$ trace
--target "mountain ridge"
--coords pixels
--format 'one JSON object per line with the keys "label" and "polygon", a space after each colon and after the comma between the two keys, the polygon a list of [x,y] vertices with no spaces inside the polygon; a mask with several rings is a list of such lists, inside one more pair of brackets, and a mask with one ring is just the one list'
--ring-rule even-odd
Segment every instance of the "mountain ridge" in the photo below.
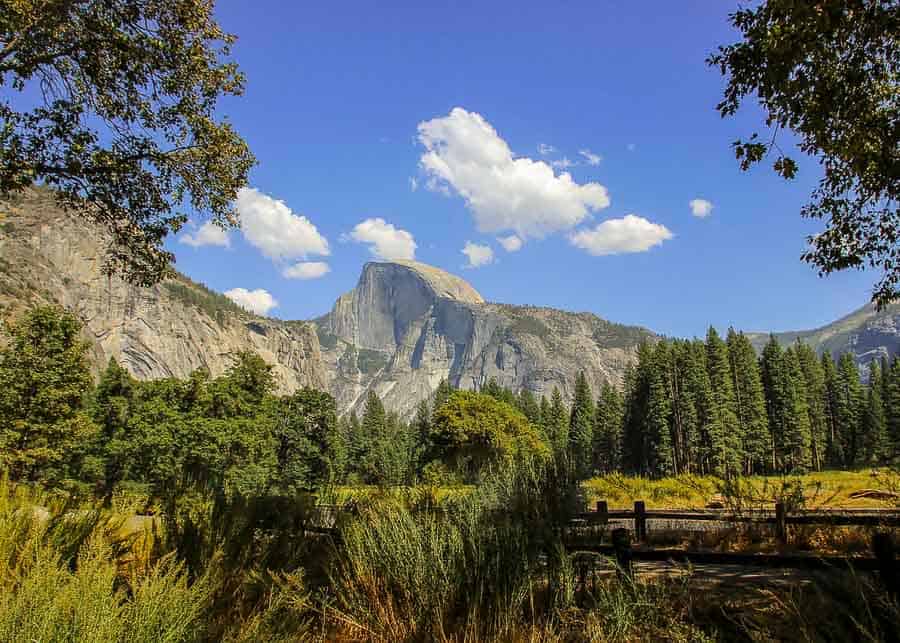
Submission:
{"label": "mountain ridge", "polygon": [[[420,401],[429,399],[444,378],[459,388],[478,389],[493,377],[501,385],[549,396],[554,387],[571,399],[576,375],[583,370],[595,393],[605,381],[621,386],[626,366],[633,362],[637,345],[660,337],[647,328],[614,323],[589,312],[571,312],[548,307],[488,302],[466,280],[438,268],[414,261],[367,262],[354,288],[338,297],[329,312],[313,320],[279,320],[248,313],[232,301],[181,274],[150,288],[139,288],[102,272],[105,235],[99,228],[57,209],[50,191],[38,187],[0,205],[0,305],[9,313],[41,302],[56,302],[74,311],[83,319],[96,371],[114,356],[135,376],[144,379],[172,376],[184,377],[198,367],[220,375],[240,350],[253,350],[273,365],[282,393],[308,385],[330,391],[342,412],[361,409],[368,391],[376,391],[388,409],[409,417]],[[783,345],[801,339],[820,351],[852,351],[863,366],[872,360],[900,352],[900,303],[876,313],[869,304],[821,328],[774,334]],[[746,333],[759,351],[769,333]]]}

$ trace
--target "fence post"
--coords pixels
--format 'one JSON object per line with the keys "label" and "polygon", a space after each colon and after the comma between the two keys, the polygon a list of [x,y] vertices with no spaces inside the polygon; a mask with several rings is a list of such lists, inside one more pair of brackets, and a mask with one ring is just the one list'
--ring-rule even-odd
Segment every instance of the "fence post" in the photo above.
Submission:
{"label": "fence post", "polygon": [[634,523],[635,539],[639,542],[645,542],[647,537],[646,516],[645,501],[635,501],[634,506]]}
{"label": "fence post", "polygon": [[873,552],[878,563],[879,573],[882,582],[893,598],[896,598],[900,592],[900,579],[896,562],[896,551],[894,542],[890,533],[884,532],[878,532],[873,535],[872,542],[872,546]]}
{"label": "fence post", "polygon": [[787,544],[787,531],[785,507],[783,502],[777,502],[775,505],[775,525],[776,537],[779,543],[783,544]]}
{"label": "fence post", "polygon": [[612,531],[611,537],[618,567],[617,573],[620,577],[624,575],[629,578],[633,576],[631,543],[629,537],[628,530],[624,528],[617,528]]}
{"label": "fence post", "polygon": [[598,501],[596,504],[596,509],[598,516],[598,521],[602,524],[608,524],[608,506],[607,501]]}

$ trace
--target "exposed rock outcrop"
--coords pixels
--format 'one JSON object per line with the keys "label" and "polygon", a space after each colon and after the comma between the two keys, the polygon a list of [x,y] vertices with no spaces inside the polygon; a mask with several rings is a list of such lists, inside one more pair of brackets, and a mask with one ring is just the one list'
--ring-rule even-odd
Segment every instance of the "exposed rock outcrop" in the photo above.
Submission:
{"label": "exposed rock outcrop", "polygon": [[336,396],[339,408],[359,410],[369,389],[379,394],[387,407],[409,417],[422,399],[428,399],[443,378],[460,388],[477,389],[491,378],[515,390],[526,388],[538,395],[549,395],[556,386],[568,398],[573,393],[575,376],[583,370],[596,391],[604,380],[620,384],[625,366],[632,360],[637,343],[654,335],[645,329],[609,323],[589,313],[569,313],[552,309],[489,304],[466,282],[437,268],[414,262],[367,263],[355,289],[339,298],[330,313],[316,321],[331,392]]}
{"label": "exposed rock outcrop", "polygon": [[305,385],[324,388],[326,380],[314,326],[305,322],[283,322],[247,314],[225,298],[181,276],[150,288],[137,287],[102,272],[106,240],[96,227],[58,210],[48,190],[30,190],[11,202],[0,202],[0,304],[14,309],[41,302],[56,302],[75,312],[85,322],[85,332],[91,343],[95,368],[101,368],[112,355],[137,378],[184,377],[197,368],[205,367],[215,376],[227,369],[237,351],[253,350],[274,366],[281,390],[287,392]]}

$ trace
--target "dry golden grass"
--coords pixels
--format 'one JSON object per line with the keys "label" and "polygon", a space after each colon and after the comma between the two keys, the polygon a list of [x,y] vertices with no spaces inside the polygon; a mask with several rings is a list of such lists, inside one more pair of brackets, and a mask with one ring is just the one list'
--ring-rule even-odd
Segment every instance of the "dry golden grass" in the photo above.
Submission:
{"label": "dry golden grass", "polygon": [[[900,498],[850,498],[852,493],[867,490],[878,490],[893,494],[900,492],[900,476],[895,472],[884,469],[857,471],[827,471],[811,473],[800,476],[757,476],[741,478],[739,483],[745,502],[769,507],[789,488],[794,491],[798,488],[802,491],[802,504],[806,509],[824,508],[867,509],[900,507]],[[590,479],[584,483],[587,498],[591,504],[599,500],[606,500],[611,508],[631,508],[636,500],[645,500],[648,508],[665,509],[701,509],[715,501],[730,500],[721,496],[731,493],[723,480],[710,476],[682,475],[670,478],[652,479],[616,474]]]}

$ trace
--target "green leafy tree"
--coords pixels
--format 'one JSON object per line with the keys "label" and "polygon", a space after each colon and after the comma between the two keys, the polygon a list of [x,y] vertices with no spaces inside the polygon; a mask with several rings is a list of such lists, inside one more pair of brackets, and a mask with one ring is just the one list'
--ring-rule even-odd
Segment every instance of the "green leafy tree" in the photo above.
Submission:
{"label": "green leafy tree", "polygon": [[304,490],[312,490],[325,483],[339,479],[342,475],[346,466],[346,447],[337,430],[337,417],[335,399],[328,393],[309,388],[303,388],[290,395],[279,398],[271,403],[272,420],[277,454],[277,468],[273,475],[272,485],[280,494],[293,495]]}
{"label": "green leafy tree", "polygon": [[435,446],[435,455],[461,473],[466,481],[477,481],[486,473],[497,467],[511,466],[524,461],[542,461],[550,457],[550,449],[539,433],[517,409],[488,395],[467,391],[456,391],[450,396],[449,400],[436,411],[432,431],[432,441]]}
{"label": "green leafy tree", "polygon": [[802,256],[823,274],[870,265],[883,275],[873,290],[873,299],[882,305],[897,296],[900,277],[900,232],[898,168],[900,164],[900,37],[900,5],[894,0],[825,0],[818,2],[798,2],[794,0],[766,0],[749,8],[739,9],[730,16],[732,25],[741,33],[741,41],[721,48],[707,60],[728,78],[723,99],[716,107],[722,116],[733,116],[747,97],[755,96],[764,112],[767,127],[773,129],[769,141],[761,141],[757,134],[733,144],[742,168],[747,169],[775,150],[774,170],[786,178],[794,178],[799,166],[781,148],[776,138],[781,129],[790,129],[797,135],[801,152],[818,157],[824,173],[808,204],[801,211],[802,216],[829,221],[824,231],[809,238],[811,248]]}
{"label": "green leafy tree", "polygon": [[7,195],[39,182],[57,189],[57,199],[63,206],[105,226],[114,240],[108,259],[110,268],[123,269],[129,278],[144,285],[157,282],[175,257],[162,246],[167,233],[179,230],[186,217],[178,211],[187,202],[195,211],[208,213],[219,224],[229,226],[237,224],[233,203],[255,160],[228,122],[217,120],[215,112],[219,97],[242,94],[244,80],[229,56],[234,37],[223,32],[213,17],[213,3],[205,0],[87,0],[76,2],[26,2],[1,0],[0,9],[0,85],[5,89],[0,104],[0,195]]}
{"label": "green leafy tree", "polygon": [[96,437],[97,445],[93,450],[96,460],[96,474],[89,476],[102,483],[104,496],[108,503],[117,484],[131,475],[130,469],[134,454],[134,441],[129,429],[137,383],[130,375],[114,358],[110,358],[107,368],[102,374],[95,390],[91,408],[93,419],[99,430]]}
{"label": "green leafy tree", "polygon": [[72,314],[55,307],[39,307],[31,310],[16,323],[7,325],[8,344],[0,351],[0,463],[14,479],[37,480],[58,480],[77,470],[79,459],[85,455],[96,427],[82,410],[84,401],[92,386],[86,355],[88,346],[81,338],[81,324]]}

